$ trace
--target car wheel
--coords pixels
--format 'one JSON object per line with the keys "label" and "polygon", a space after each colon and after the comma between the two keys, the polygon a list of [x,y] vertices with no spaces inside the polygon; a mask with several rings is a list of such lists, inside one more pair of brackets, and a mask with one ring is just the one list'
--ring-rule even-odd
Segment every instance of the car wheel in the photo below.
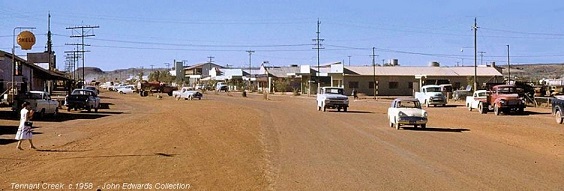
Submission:
{"label": "car wheel", "polygon": [[394,125],[396,130],[399,130],[400,126],[400,124],[396,122]]}
{"label": "car wheel", "polygon": [[341,111],[341,107],[338,107],[337,110],[339,113]]}
{"label": "car wheel", "polygon": [[394,127],[394,123],[390,120],[389,121],[389,125],[390,127]]}
{"label": "car wheel", "polygon": [[471,106],[471,104],[467,104],[467,107],[469,111],[472,111],[473,110]]}
{"label": "car wheel", "polygon": [[428,101],[429,100],[425,100],[426,107],[430,107],[430,105]]}
{"label": "car wheel", "polygon": [[90,106],[88,106],[87,109],[88,112],[91,112],[92,107]]}
{"label": "car wheel", "polygon": [[562,124],[564,120],[562,117],[562,114],[560,110],[558,110],[555,115],[556,121],[558,124]]}
{"label": "car wheel", "polygon": [[415,123],[414,128],[417,128],[419,126],[416,124]]}
{"label": "car wheel", "polygon": [[323,112],[326,112],[327,108],[325,105],[324,103],[322,107],[323,107]]}
{"label": "car wheel", "polygon": [[422,123],[421,128],[425,129],[426,128],[426,124],[423,124]]}
{"label": "car wheel", "polygon": [[98,113],[99,106],[94,109],[95,113]]}
{"label": "car wheel", "polygon": [[524,108],[519,108],[518,111],[519,114],[524,114]]}
{"label": "car wheel", "polygon": [[497,105],[495,103],[494,106],[494,114],[496,115],[500,115],[500,111]]}
{"label": "car wheel", "polygon": [[189,100],[193,100],[193,97],[191,96],[189,96]]}
{"label": "car wheel", "polygon": [[53,116],[57,116],[59,112],[59,108],[55,108],[55,110],[53,114]]}
{"label": "car wheel", "polygon": [[488,111],[488,109],[485,105],[484,107],[484,103],[482,102],[480,102],[478,106],[478,109],[481,114],[486,114]]}
{"label": "car wheel", "polygon": [[71,111],[71,107],[67,107],[67,112],[70,112]]}
{"label": "car wheel", "polygon": [[346,111],[347,113],[348,107],[344,107],[343,110],[345,113]]}

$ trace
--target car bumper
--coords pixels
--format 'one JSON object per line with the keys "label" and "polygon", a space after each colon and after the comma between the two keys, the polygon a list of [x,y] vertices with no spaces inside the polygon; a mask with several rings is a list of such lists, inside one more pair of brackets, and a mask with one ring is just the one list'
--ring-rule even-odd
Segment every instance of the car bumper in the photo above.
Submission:
{"label": "car bumper", "polygon": [[429,100],[429,105],[438,105],[447,104],[446,100]]}
{"label": "car bumper", "polygon": [[415,125],[419,125],[426,124],[427,122],[427,118],[423,117],[400,117],[400,118],[397,123],[399,124],[406,125],[404,124]]}
{"label": "car bumper", "polygon": [[326,101],[325,104],[326,107],[348,107],[348,102],[342,101]]}

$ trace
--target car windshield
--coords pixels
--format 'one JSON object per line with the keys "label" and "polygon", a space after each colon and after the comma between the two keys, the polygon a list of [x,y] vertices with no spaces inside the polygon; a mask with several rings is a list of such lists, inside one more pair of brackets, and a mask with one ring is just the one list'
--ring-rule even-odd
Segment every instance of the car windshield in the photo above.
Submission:
{"label": "car windshield", "polygon": [[89,91],[83,90],[76,90],[72,92],[72,95],[91,95],[93,94]]}
{"label": "car windshield", "polygon": [[440,87],[429,87],[425,89],[428,91],[426,92],[441,92]]}
{"label": "car windshield", "polygon": [[344,94],[343,91],[343,89],[337,88],[327,88],[325,91],[326,94]]}
{"label": "car windshield", "polygon": [[29,98],[34,99],[42,99],[42,94],[38,93],[30,93],[29,96]]}
{"label": "car windshield", "polygon": [[497,91],[502,94],[509,94],[522,93],[523,91],[523,89],[522,88],[510,87],[502,87],[504,88],[499,88]]}
{"label": "car windshield", "polygon": [[421,108],[421,105],[419,101],[405,100],[403,100],[398,102],[399,108]]}

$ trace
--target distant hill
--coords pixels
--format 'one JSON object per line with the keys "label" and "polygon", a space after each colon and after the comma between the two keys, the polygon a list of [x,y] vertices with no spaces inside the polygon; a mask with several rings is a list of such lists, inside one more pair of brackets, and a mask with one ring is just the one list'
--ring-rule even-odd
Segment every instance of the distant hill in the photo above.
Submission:
{"label": "distant hill", "polygon": [[[129,78],[133,77],[137,78],[141,72],[145,75],[147,75],[153,70],[149,69],[130,68],[128,69],[121,69],[110,71],[104,71],[99,68],[95,67],[85,67],[84,71],[85,73],[85,80],[90,81],[94,80],[103,82],[110,81],[124,81]],[[79,68],[76,70],[78,78],[82,78],[82,68]],[[157,71],[158,70],[162,71],[167,69],[161,68],[154,68],[153,71]]]}
{"label": "distant hill", "polygon": [[[554,63],[552,64],[523,64],[511,65],[511,76],[514,76],[521,80],[526,81],[531,81],[536,82],[541,79],[545,78],[546,79],[553,79],[564,78],[564,63]],[[497,64],[497,66],[502,68],[504,76],[507,76],[509,71],[507,68],[507,65],[503,65]]]}

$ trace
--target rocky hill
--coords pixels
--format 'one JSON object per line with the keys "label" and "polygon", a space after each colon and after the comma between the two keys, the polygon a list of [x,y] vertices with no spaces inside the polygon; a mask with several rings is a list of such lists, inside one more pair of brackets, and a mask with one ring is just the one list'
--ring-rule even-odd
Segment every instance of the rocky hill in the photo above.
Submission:
{"label": "rocky hill", "polygon": [[[147,75],[153,70],[149,69],[141,69],[137,68],[121,69],[110,71],[104,71],[99,68],[95,67],[84,67],[85,81],[90,81],[94,80],[103,82],[108,81],[124,81],[133,77],[138,79],[139,74]],[[82,74],[83,68],[81,67],[75,71],[78,78],[82,78]],[[152,71],[162,70],[167,70],[162,68],[156,68]]]}
{"label": "rocky hill", "polygon": [[[564,78],[564,63],[555,63],[553,64],[523,64],[511,65],[511,76],[515,76],[518,80],[527,81],[531,81],[536,82],[541,79],[553,79]],[[499,67],[503,68],[503,72],[504,76],[508,75],[509,70],[507,70],[507,65],[496,65]]]}

